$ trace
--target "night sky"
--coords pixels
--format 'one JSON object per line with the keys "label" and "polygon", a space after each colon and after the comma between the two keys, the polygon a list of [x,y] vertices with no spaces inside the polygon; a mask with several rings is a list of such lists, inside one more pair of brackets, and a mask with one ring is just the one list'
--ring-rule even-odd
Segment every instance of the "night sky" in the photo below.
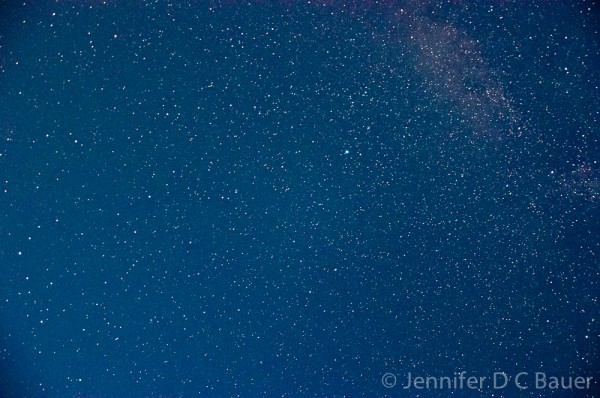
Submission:
{"label": "night sky", "polygon": [[[500,397],[597,397],[600,363],[600,7],[596,1],[359,1],[317,0],[257,1],[28,0],[0,2],[0,397]],[[462,371],[478,376],[541,372],[557,376],[593,376],[595,381],[589,390],[494,390],[428,391],[400,388],[407,375],[449,376]],[[387,389],[381,379],[386,372],[397,376],[398,385]]]}

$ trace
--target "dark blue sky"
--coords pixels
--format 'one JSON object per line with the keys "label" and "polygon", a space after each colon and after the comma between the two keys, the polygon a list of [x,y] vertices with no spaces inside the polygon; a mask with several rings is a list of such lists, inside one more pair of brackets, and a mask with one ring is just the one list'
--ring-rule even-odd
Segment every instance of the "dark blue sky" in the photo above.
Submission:
{"label": "dark blue sky", "polygon": [[[161,2],[116,0],[6,3],[0,7],[0,315],[0,396],[38,397],[423,396],[423,391],[383,388],[382,375],[450,376],[463,370],[475,375],[544,371],[553,376],[598,376],[599,336],[600,173],[598,4],[594,2],[449,2],[439,5],[423,2]],[[507,386],[509,396],[549,397],[549,390],[520,392]],[[593,396],[593,390],[557,392],[560,397]],[[493,396],[489,387],[482,392],[454,391],[459,396]],[[448,396],[448,391],[427,391],[428,396]]]}

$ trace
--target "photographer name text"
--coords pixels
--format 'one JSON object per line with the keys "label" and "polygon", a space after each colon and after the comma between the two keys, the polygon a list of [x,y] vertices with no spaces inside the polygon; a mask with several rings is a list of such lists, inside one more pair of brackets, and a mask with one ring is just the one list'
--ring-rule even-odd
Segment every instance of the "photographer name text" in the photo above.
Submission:
{"label": "photographer name text", "polygon": [[414,375],[410,372],[402,379],[391,373],[386,373],[381,380],[386,388],[398,387],[403,389],[428,390],[458,390],[462,389],[477,390],[493,389],[498,390],[515,387],[520,390],[589,390],[594,383],[593,377],[585,376],[561,376],[549,375],[544,372],[520,372],[512,376],[504,372],[496,372],[488,376],[481,376],[469,375],[466,371],[456,372],[451,376],[443,376],[439,377]]}

